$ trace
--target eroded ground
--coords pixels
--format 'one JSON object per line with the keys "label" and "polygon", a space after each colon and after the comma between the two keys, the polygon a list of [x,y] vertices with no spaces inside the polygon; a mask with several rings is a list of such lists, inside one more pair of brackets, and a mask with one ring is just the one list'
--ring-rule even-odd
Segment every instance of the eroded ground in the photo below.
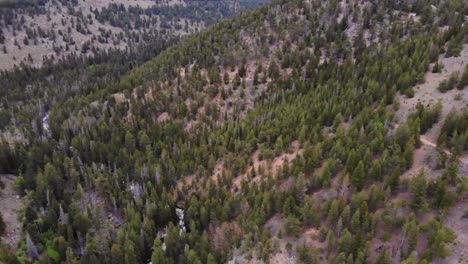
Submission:
{"label": "eroded ground", "polygon": [[21,224],[18,219],[18,212],[20,209],[22,204],[21,199],[13,187],[16,178],[12,175],[0,175],[1,181],[5,184],[5,188],[2,190],[0,190],[0,212],[6,225],[6,229],[5,234],[1,237],[3,242],[7,245],[12,249],[16,249],[16,248],[21,236]]}
{"label": "eroded ground", "polygon": [[[464,44],[461,56],[447,58],[442,54],[438,60],[445,66],[441,73],[437,73],[427,72],[425,78],[425,82],[415,87],[415,95],[412,99],[402,95],[399,96],[400,102],[400,107],[396,114],[398,119],[399,123],[405,122],[409,114],[415,111],[417,103],[421,103],[426,106],[432,106],[441,101],[443,106],[441,116],[438,122],[421,137],[421,142],[423,146],[415,151],[414,166],[402,176],[405,178],[417,175],[421,169],[425,170],[429,177],[434,176],[433,167],[438,155],[437,146],[437,139],[439,135],[445,119],[449,112],[453,110],[460,112],[468,111],[468,89],[461,90],[455,89],[450,90],[444,93],[439,92],[437,88],[440,82],[449,78],[452,73],[456,71],[462,73],[466,64],[468,64],[468,44]],[[460,171],[464,176],[468,176],[468,155],[465,154],[460,157]],[[442,150],[449,154],[448,150]]]}
{"label": "eroded ground", "polygon": [[[18,29],[18,25],[4,25],[0,24],[5,40],[4,45],[0,45],[0,70],[10,69],[15,65],[20,65],[21,62],[38,67],[42,65],[43,60],[43,56],[59,58],[73,53],[78,54],[82,54],[82,48],[85,43],[90,43],[91,48],[99,50],[113,48],[124,49],[133,44],[122,28],[113,26],[108,23],[102,23],[97,20],[93,10],[101,10],[111,4],[121,4],[126,7],[136,7],[147,8],[156,5],[157,2],[149,0],[97,0],[93,1],[79,0],[77,6],[71,14],[67,7],[56,1],[51,1],[45,4],[46,13],[33,16],[18,14],[24,21],[24,26]],[[36,41],[29,39],[28,43],[24,42],[28,35],[26,30],[31,30],[35,32],[44,31],[50,36],[38,37]],[[184,5],[185,3],[181,0],[164,0],[157,4],[158,6],[165,6]],[[84,26],[86,33],[82,33],[77,30],[78,25]],[[97,41],[97,38],[110,35],[105,41]],[[186,34],[181,30],[174,30],[175,34]],[[83,54],[91,56],[94,51],[90,50]],[[186,19],[180,19],[179,24],[185,25]],[[159,28],[161,23],[160,19],[155,27]],[[140,33],[136,30],[130,30],[134,33]],[[142,15],[141,18],[149,18]]]}
{"label": "eroded ground", "polygon": [[[435,170],[437,160],[440,150],[451,156],[450,150],[445,149],[439,150],[437,147],[437,140],[446,117],[450,111],[454,110],[458,112],[463,112],[468,111],[468,89],[461,90],[455,89],[442,93],[436,89],[441,81],[449,78],[450,74],[456,71],[462,73],[466,64],[468,64],[468,44],[464,44],[460,57],[445,58],[443,54],[438,58],[444,67],[441,73],[437,73],[427,72],[425,78],[425,82],[415,87],[415,95],[412,99],[400,95],[400,107],[397,113],[399,123],[405,122],[409,113],[413,112],[418,102],[426,106],[432,106],[441,101],[443,106],[441,117],[437,123],[420,138],[422,146],[415,151],[414,162],[412,168],[402,175],[402,178],[410,178],[415,176],[423,169],[427,178],[434,178],[441,174],[442,170]],[[450,210],[443,221],[445,225],[452,229],[457,235],[457,241],[449,247],[453,254],[445,260],[438,260],[438,263],[468,263],[468,200],[465,198]],[[468,156],[466,153],[459,158],[459,176],[464,177],[468,177]]]}

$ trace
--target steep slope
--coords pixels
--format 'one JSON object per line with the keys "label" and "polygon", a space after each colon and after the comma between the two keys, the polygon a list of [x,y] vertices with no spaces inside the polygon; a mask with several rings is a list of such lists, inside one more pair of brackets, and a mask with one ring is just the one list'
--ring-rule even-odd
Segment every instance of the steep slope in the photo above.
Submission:
{"label": "steep slope", "polygon": [[29,191],[24,224],[27,241],[20,244],[18,255],[25,259],[37,259],[41,262],[59,262],[66,259],[83,263],[247,263],[265,262],[322,263],[413,263],[419,261],[443,261],[450,253],[448,244],[456,241],[456,234],[444,225],[446,212],[465,199],[466,180],[459,176],[457,161],[449,157],[440,161],[441,170],[436,177],[428,178],[422,173],[410,180],[399,177],[413,166],[414,152],[420,145],[420,133],[436,122],[432,110],[424,109],[411,115],[396,128],[399,94],[414,95],[414,86],[423,82],[430,63],[435,62],[441,51],[450,56],[456,55],[467,40],[466,3],[460,1],[418,2],[344,1],[297,1],[276,2],[220,24],[184,40],[106,88],[77,94],[54,103],[48,113],[47,129],[38,129],[39,123],[24,122],[15,126],[28,140],[13,147],[2,144],[2,164],[15,164],[15,169],[21,173],[17,186]]}
{"label": "steep slope", "polygon": [[0,215],[5,223],[6,227],[4,232],[2,235],[2,240],[5,239],[6,243],[10,248],[14,248],[19,241],[21,237],[21,224],[19,221],[19,212],[18,212],[21,207],[21,200],[18,193],[14,190],[14,186],[15,178],[11,175],[0,175],[0,180],[2,183],[2,188],[0,188],[0,206],[2,209]]}
{"label": "steep slope", "polygon": [[141,44],[150,44],[162,38],[192,34],[216,22],[252,8],[265,2],[255,0],[237,1],[192,1],[166,0],[162,1],[146,0],[109,0],[87,1],[83,0],[65,1],[20,1],[0,3],[0,70],[11,70],[15,65],[22,67],[26,65],[36,67],[52,62],[56,62],[71,55],[89,57],[110,49],[125,50]]}
{"label": "steep slope", "polygon": [[[454,112],[461,113],[468,112],[468,89],[452,89],[448,91],[442,92],[437,89],[440,84],[455,74],[461,75],[468,66],[468,45],[464,44],[459,57],[445,57],[445,54],[441,54],[438,59],[437,64],[442,65],[443,69],[439,72],[432,72],[437,63],[433,63],[430,67],[430,69],[426,74],[424,84],[418,84],[415,88],[415,94],[413,97],[399,96],[399,108],[396,115],[400,123],[406,121],[409,114],[415,112],[422,107],[435,107],[440,101],[441,107],[439,117],[430,128],[422,134],[420,140],[423,146],[416,151],[413,167],[402,176],[416,176],[421,169],[425,169],[429,176],[434,176],[438,175],[437,160],[439,155],[438,150],[438,139],[445,121],[450,112]],[[459,170],[468,176],[468,153],[457,153],[459,164]],[[452,150],[444,146],[439,150],[448,156],[453,156]]]}

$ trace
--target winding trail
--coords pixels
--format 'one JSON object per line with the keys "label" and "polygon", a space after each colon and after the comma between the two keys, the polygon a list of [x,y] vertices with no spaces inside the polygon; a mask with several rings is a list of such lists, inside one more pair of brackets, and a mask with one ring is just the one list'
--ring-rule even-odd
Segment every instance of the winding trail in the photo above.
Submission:
{"label": "winding trail", "polygon": [[[440,82],[447,79],[455,72],[463,72],[468,62],[468,43],[464,45],[459,57],[445,57],[445,54],[440,54],[439,60],[444,66],[441,72],[435,73],[431,71],[426,72],[423,83],[415,85],[414,90],[415,94],[412,98],[399,94],[399,108],[396,112],[396,116],[400,123],[406,121],[409,114],[415,111],[418,104],[426,106],[434,106],[438,101],[442,103],[443,108],[438,122],[434,124],[425,134],[420,136],[420,140],[425,149],[418,150],[415,158],[419,163],[414,164],[412,171],[417,168],[422,168],[427,167],[425,157],[432,157],[433,160],[437,156],[434,150],[442,151],[449,156],[453,156],[453,154],[449,149],[443,148],[437,146],[437,139],[439,136],[445,119],[452,110],[460,113],[468,111],[468,89],[461,90],[455,89],[450,90],[444,93],[439,92],[437,88]],[[458,156],[460,171],[461,176],[468,177],[468,154]],[[399,128],[397,123],[396,128]]]}
{"label": "winding trail", "polygon": [[[421,135],[420,138],[421,143],[425,145],[430,146],[434,148],[438,148],[438,145],[428,139],[425,135]],[[458,159],[461,164],[460,165],[464,167],[467,166],[468,166],[468,157],[462,156],[458,157]],[[450,151],[447,149],[445,149],[439,148],[441,150],[448,155],[453,156],[454,154]]]}

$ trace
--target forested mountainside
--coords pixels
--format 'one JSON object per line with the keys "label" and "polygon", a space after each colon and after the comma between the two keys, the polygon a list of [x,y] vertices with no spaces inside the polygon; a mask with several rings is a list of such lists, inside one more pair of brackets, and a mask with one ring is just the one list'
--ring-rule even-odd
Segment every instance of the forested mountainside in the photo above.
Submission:
{"label": "forested mountainside", "polygon": [[[92,2],[78,1],[0,1],[0,46],[7,47],[22,34],[27,33],[23,40],[29,44],[7,53],[0,54],[0,64],[4,63],[8,69],[0,72],[2,83],[0,90],[0,130],[6,128],[8,124],[17,122],[24,123],[32,116],[42,119],[46,116],[49,107],[57,101],[75,94],[83,95],[102,88],[116,82],[126,73],[157,55],[163,50],[176,43],[182,38],[216,22],[257,6],[266,2],[258,0],[249,0],[237,2],[229,1],[194,1],[176,2],[141,0],[135,1],[126,0],[114,1],[101,0]],[[26,50],[33,50],[40,59],[22,63],[10,69],[11,56],[18,57]],[[8,138],[23,139],[22,135],[13,130],[6,132]],[[174,29],[174,24],[185,22],[185,27]],[[72,39],[77,34],[79,39],[91,40],[79,42]],[[64,35],[65,44],[55,37]],[[12,32],[15,38],[1,36]],[[67,35],[61,33],[68,24]],[[102,27],[110,28],[108,32],[101,31]],[[81,43],[87,47],[85,53],[81,47]],[[62,24],[57,25],[56,19],[61,19]],[[55,51],[44,51],[53,47]],[[74,27],[87,30],[82,32]],[[103,39],[100,33],[106,33]],[[114,28],[117,32],[112,36]],[[42,21],[46,26],[41,27]],[[72,41],[67,43],[66,38]],[[111,40],[117,38],[117,42]]]}
{"label": "forested mountainside", "polygon": [[164,38],[188,35],[196,32],[219,21],[267,2],[263,0],[251,0],[233,1],[229,0],[213,1],[173,0],[97,0],[93,1],[79,0],[68,1],[64,0],[42,0],[38,1],[20,0],[18,1],[0,1],[0,70],[8,70],[16,66],[22,67],[26,65],[36,67],[58,61],[71,55],[81,57],[89,57],[110,49],[124,50],[145,44],[149,45]]}
{"label": "forested mountainside", "polygon": [[[2,91],[3,104],[9,106],[2,113],[5,126],[0,152],[0,171],[18,175],[14,187],[22,196],[21,220],[22,234],[18,246],[2,244],[0,260],[9,263],[287,263],[466,263],[468,255],[467,218],[468,88],[468,2],[460,0],[407,1],[347,0],[280,0],[221,23],[185,39],[120,78],[79,85],[36,86],[28,82],[29,72],[17,70],[25,76],[18,87]],[[31,92],[40,95],[30,103],[22,94]],[[59,73],[61,69],[53,69],[50,79]],[[9,97],[19,102],[12,106]]]}

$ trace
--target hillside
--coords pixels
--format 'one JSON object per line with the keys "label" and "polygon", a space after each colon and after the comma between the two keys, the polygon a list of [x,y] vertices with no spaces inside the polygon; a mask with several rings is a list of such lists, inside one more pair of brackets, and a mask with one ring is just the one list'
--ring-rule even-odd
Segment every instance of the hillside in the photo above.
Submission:
{"label": "hillside", "polygon": [[112,49],[124,50],[142,44],[148,44],[162,38],[192,34],[203,28],[223,19],[234,15],[263,3],[262,1],[232,1],[228,0],[219,1],[139,0],[102,0],[90,1],[82,0],[66,1],[54,0],[23,1],[7,1],[0,5],[0,70],[9,70],[15,65],[28,65],[34,67],[40,67],[43,63],[55,62],[70,55],[90,57],[101,51]]}
{"label": "hillside", "polygon": [[[2,75],[9,89],[0,90],[4,107],[0,114],[4,127],[0,150],[0,172],[17,174],[15,189],[22,197],[22,235],[17,247],[2,247],[0,260],[9,263],[38,261],[43,263],[274,263],[465,263],[468,259],[467,159],[468,155],[468,4],[464,1],[283,0],[274,2],[213,26],[173,44],[170,40],[158,47],[157,56],[140,66],[121,71],[117,63],[83,63],[83,81],[63,77],[75,74],[73,67],[23,71]],[[43,72],[49,72],[50,78],[40,78]],[[120,56],[111,56],[110,61],[119,60]],[[92,74],[87,70],[94,67],[98,71]]]}

